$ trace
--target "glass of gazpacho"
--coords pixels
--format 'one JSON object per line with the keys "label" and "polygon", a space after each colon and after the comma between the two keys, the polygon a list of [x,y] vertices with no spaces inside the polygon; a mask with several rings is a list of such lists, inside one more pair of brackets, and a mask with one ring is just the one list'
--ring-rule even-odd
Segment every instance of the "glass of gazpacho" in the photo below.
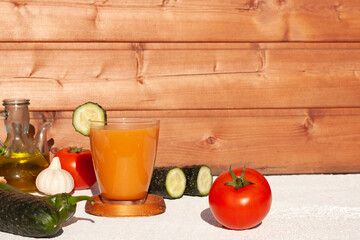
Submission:
{"label": "glass of gazpacho", "polygon": [[159,135],[159,120],[143,118],[117,118],[112,120],[104,122],[98,121],[91,121],[90,126],[90,139],[91,149],[97,181],[99,186],[101,200],[106,203],[121,204],[141,204],[145,202],[152,175],[155,162]]}

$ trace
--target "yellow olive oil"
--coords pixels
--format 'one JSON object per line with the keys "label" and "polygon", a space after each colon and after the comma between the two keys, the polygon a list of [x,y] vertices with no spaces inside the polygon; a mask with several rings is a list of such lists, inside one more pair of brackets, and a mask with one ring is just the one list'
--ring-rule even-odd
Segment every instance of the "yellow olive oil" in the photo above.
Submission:
{"label": "yellow olive oil", "polygon": [[37,191],[36,187],[35,182],[37,176],[41,171],[49,166],[49,163],[40,152],[35,152],[34,154],[24,153],[12,153],[10,157],[0,156],[0,176],[4,176],[8,184],[9,184],[23,191],[30,192]]}

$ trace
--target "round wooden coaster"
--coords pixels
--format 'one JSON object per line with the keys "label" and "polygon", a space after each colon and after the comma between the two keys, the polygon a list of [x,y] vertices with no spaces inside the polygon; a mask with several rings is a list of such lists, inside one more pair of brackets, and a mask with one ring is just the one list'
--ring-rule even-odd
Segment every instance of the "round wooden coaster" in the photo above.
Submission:
{"label": "round wooden coaster", "polygon": [[149,193],[146,200],[143,204],[133,205],[124,205],[105,203],[101,200],[99,195],[93,196],[94,203],[93,204],[88,201],[85,206],[85,211],[90,214],[98,216],[111,217],[130,217],[151,216],[156,215],[165,212],[166,206],[164,200],[161,196],[150,194]]}

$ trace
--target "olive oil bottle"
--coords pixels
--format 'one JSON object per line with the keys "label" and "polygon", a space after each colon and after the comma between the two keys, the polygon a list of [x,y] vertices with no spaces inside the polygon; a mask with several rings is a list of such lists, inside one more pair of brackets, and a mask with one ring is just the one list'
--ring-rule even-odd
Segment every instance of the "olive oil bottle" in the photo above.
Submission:
{"label": "olive oil bottle", "polygon": [[6,99],[2,101],[5,108],[5,126],[7,133],[7,137],[3,144],[0,159],[0,176],[4,176],[9,184],[21,190],[29,192],[36,191],[37,189],[35,183],[37,175],[44,169],[49,166],[49,163],[34,145],[27,135],[29,127],[29,112],[28,107],[29,103],[29,99]]}

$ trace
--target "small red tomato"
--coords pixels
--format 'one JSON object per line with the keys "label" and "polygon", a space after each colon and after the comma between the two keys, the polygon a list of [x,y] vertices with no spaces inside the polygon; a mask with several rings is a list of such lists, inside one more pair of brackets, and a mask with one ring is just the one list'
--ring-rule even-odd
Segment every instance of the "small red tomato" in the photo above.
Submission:
{"label": "small red tomato", "polygon": [[74,179],[75,190],[78,190],[90,188],[96,181],[96,178],[93,165],[91,151],[89,150],[83,150],[82,148],[72,147],[64,148],[60,150],[56,153],[54,157],[59,157],[61,165],[61,168],[67,171],[71,174]]}
{"label": "small red tomato", "polygon": [[209,203],[211,211],[216,220],[226,228],[239,230],[248,229],[257,226],[267,215],[271,207],[272,197],[270,186],[264,176],[255,170],[248,168],[237,168],[232,171],[230,167],[230,170],[223,173],[216,178],[210,190],[209,197]]}

